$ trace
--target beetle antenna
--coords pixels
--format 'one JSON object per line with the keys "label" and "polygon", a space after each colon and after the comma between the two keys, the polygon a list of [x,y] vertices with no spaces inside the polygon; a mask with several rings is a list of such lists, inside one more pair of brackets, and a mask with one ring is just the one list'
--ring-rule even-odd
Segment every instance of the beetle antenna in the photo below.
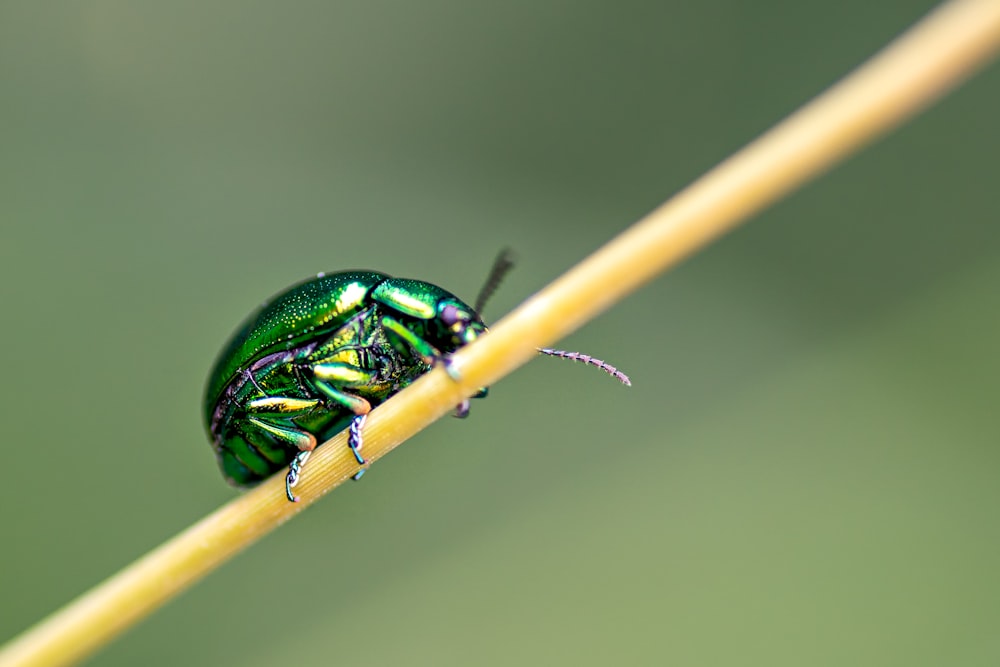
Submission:
{"label": "beetle antenna", "polygon": [[481,316],[482,311],[486,303],[496,290],[505,276],[513,266],[515,261],[515,254],[508,248],[503,248],[497,256],[485,282],[476,299],[474,307],[475,312]]}
{"label": "beetle antenna", "polygon": [[538,348],[541,354],[577,361],[589,365],[597,367],[627,386],[631,386],[631,381],[627,375],[610,364],[604,361],[582,353],[545,348]]}
{"label": "beetle antenna", "polygon": [[[505,276],[514,265],[516,256],[510,248],[503,248],[497,256],[485,282],[479,293],[475,302],[474,309],[477,314],[481,314],[486,303],[496,290]],[[614,366],[604,361],[582,353],[546,348],[538,348],[539,353],[546,355],[577,361],[598,368],[627,386],[631,386],[631,380],[626,374]]]}

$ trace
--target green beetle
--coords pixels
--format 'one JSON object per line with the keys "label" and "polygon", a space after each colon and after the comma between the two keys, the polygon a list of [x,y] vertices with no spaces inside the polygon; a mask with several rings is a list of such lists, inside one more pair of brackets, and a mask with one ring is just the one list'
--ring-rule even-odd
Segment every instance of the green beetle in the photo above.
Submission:
{"label": "green beetle", "polygon": [[[366,271],[321,274],[281,292],[250,315],[225,346],[208,379],[204,403],[205,423],[225,479],[238,486],[254,485],[287,465],[286,492],[289,501],[297,500],[292,491],[311,452],[319,443],[350,427],[348,444],[359,465],[364,466],[361,429],[369,411],[439,363],[447,364],[450,355],[488,330],[477,313],[512,263],[508,252],[500,255],[473,309],[449,292],[430,283]],[[545,349],[541,353],[578,360],[599,367],[628,385],[628,377],[607,363],[579,353]],[[456,416],[467,416],[469,401],[456,407]],[[486,396],[485,387],[476,396]]]}

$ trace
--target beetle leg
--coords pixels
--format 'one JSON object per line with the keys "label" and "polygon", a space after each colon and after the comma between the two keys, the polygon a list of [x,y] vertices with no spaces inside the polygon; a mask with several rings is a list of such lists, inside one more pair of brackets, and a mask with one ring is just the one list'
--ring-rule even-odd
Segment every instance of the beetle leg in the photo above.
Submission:
{"label": "beetle leg", "polygon": [[278,440],[294,447],[301,451],[310,451],[316,447],[317,443],[316,439],[312,434],[298,429],[276,424],[254,417],[248,417],[248,421],[259,429],[264,431]]}
{"label": "beetle leg", "polygon": [[[361,414],[354,417],[349,428],[349,433],[348,444],[359,465],[364,465],[368,462],[362,457],[360,452],[363,445],[363,441],[361,429],[365,422],[368,414]],[[355,481],[359,480],[367,468],[363,468],[352,477]]]}
{"label": "beetle leg", "polygon": [[318,399],[303,399],[283,397],[265,397],[249,401],[246,405],[247,411],[255,415],[265,418],[273,416],[283,419],[294,417],[306,413],[319,405]]}
{"label": "beetle leg", "polygon": [[[326,397],[351,410],[355,415],[350,425],[348,444],[358,464],[363,466],[368,463],[361,454],[363,443],[361,429],[368,414],[371,410],[371,404],[365,398],[345,392],[329,383],[325,378],[332,377],[334,368],[337,373],[336,377],[344,381],[346,373],[366,374],[363,370],[348,366],[331,364],[314,366],[315,385]],[[359,479],[364,470],[355,475],[353,479]]]}
{"label": "beetle leg", "polygon": [[310,433],[296,429],[275,425],[254,417],[249,417],[248,421],[261,430],[269,434],[280,441],[298,448],[298,452],[291,462],[286,478],[286,495],[290,501],[297,502],[298,498],[292,494],[291,488],[297,484],[301,469],[311,452],[317,445],[316,438]]}
{"label": "beetle leg", "polygon": [[319,401],[315,399],[302,399],[283,397],[265,397],[248,402],[246,406],[248,413],[254,416],[248,416],[248,422],[261,431],[271,436],[275,439],[299,450],[291,462],[286,477],[286,495],[290,501],[295,502],[299,499],[290,491],[298,482],[302,467],[317,444],[316,438],[311,434],[289,425],[288,420],[298,415],[304,414],[319,405]]}
{"label": "beetle leg", "polygon": [[298,497],[293,494],[291,489],[298,483],[301,470],[311,453],[311,450],[305,450],[297,453],[289,465],[289,470],[286,476],[286,496],[290,502],[298,502]]}
{"label": "beetle leg", "polygon": [[[456,406],[454,417],[462,419],[466,418],[468,416],[470,409],[470,400],[466,399]],[[488,394],[488,388],[479,388],[479,391],[470,398],[485,398]]]}
{"label": "beetle leg", "polygon": [[338,404],[348,409],[356,415],[365,415],[372,410],[371,404],[363,397],[348,393],[322,380],[317,380],[315,385],[320,392],[326,397]]}
{"label": "beetle leg", "polygon": [[[353,364],[341,362],[332,363],[321,363],[313,364],[310,368],[314,377],[318,380],[322,381],[329,386],[336,386],[347,387],[368,385],[376,379],[376,373],[362,368]],[[343,403],[347,408],[352,406]]]}
{"label": "beetle leg", "polygon": [[446,372],[455,382],[461,380],[460,375],[452,363],[449,355],[444,355],[432,345],[412,332],[401,323],[388,316],[384,316],[381,322],[383,327],[391,331],[404,341],[421,359],[426,364],[432,367],[442,363]]}
{"label": "beetle leg", "polygon": [[357,415],[364,415],[371,411],[371,404],[363,397],[343,391],[340,387],[362,386],[370,383],[376,375],[355,365],[340,363],[329,363],[327,364],[316,364],[311,367],[317,389],[327,397]]}
{"label": "beetle leg", "polygon": [[[365,398],[347,392],[339,387],[363,386],[371,383],[377,374],[352,364],[344,363],[322,363],[311,366],[317,389],[327,398],[352,411],[355,415],[350,424],[348,444],[358,464],[363,466],[368,463],[361,454],[363,439],[361,430],[367,415],[371,409],[371,404]],[[364,474],[364,468],[353,477],[356,481]]]}
{"label": "beetle leg", "polygon": [[445,359],[443,355],[432,345],[412,332],[400,322],[388,316],[384,316],[381,321],[382,326],[397,336],[407,344],[416,355],[420,357],[425,364],[432,366]]}
{"label": "beetle leg", "polygon": [[[290,502],[298,502],[298,497],[293,494],[292,489],[297,485],[303,467],[310,456],[317,443],[310,434],[305,434],[312,439],[312,446],[307,449],[301,449],[290,462],[288,472],[286,476],[286,496]],[[363,444],[361,430],[368,414],[357,415],[351,420],[348,444],[359,465],[364,465],[368,462],[361,456],[360,451]],[[364,468],[353,476],[353,480],[358,480],[365,473]],[[273,433],[272,427],[268,429],[268,425],[261,423],[260,426],[269,432]]]}
{"label": "beetle leg", "polygon": [[280,442],[296,448],[301,451],[310,451],[316,447],[317,443],[313,435],[294,426],[290,420],[295,417],[308,412],[320,404],[318,399],[300,399],[280,397],[268,397],[247,402],[248,422]]}
{"label": "beetle leg", "polygon": [[[428,365],[434,365],[442,363],[447,374],[455,381],[461,380],[457,370],[451,363],[450,356],[442,354],[429,343],[415,334],[403,325],[389,316],[384,316],[382,320],[382,326],[393,332],[400,338]],[[469,403],[467,399],[456,407],[455,417],[464,418],[469,414]],[[478,398],[486,397],[488,388],[481,388],[473,397]]]}

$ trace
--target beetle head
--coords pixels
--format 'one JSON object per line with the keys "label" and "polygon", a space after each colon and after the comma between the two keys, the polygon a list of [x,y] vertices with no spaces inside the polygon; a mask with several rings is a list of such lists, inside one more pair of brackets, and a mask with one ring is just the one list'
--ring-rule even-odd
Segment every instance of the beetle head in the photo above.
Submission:
{"label": "beetle head", "polygon": [[453,349],[457,349],[475,340],[487,330],[485,325],[476,313],[466,305],[456,299],[445,299],[439,304],[438,317],[444,331],[442,332],[452,345]]}

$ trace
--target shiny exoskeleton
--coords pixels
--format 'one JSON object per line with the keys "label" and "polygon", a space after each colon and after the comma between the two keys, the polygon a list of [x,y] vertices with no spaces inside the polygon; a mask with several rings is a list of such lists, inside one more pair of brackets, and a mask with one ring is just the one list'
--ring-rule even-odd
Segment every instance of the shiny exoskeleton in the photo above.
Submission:
{"label": "shiny exoskeleton", "polygon": [[[508,253],[499,257],[474,309],[449,292],[427,282],[392,277],[377,272],[361,271],[321,274],[273,297],[245,321],[223,350],[209,377],[204,404],[205,423],[225,478],[237,486],[251,486],[287,466],[286,493],[289,500],[296,500],[292,490],[312,449],[338,432],[350,427],[348,443],[360,467],[367,465],[362,453],[362,426],[369,411],[441,362],[446,364],[450,355],[487,331],[477,312],[511,264]],[[628,377],[610,365],[586,355],[545,349],[541,353],[579,360],[598,367],[629,385]],[[457,407],[457,416],[466,416],[468,401]],[[476,397],[487,395],[484,387]]]}

